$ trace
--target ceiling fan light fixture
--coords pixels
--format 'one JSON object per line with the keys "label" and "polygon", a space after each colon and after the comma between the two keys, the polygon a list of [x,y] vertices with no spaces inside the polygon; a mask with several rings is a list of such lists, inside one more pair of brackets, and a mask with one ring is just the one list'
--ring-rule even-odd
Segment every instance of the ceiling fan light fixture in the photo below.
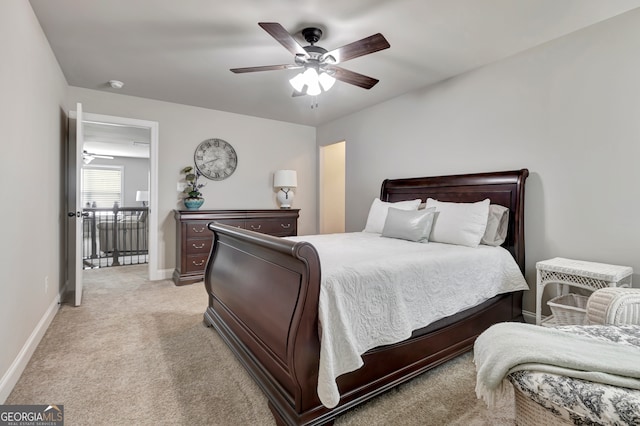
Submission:
{"label": "ceiling fan light fixture", "polygon": [[304,73],[298,73],[298,74],[289,80],[289,81],[291,85],[297,93],[298,92],[303,93],[303,90],[305,85],[306,80],[304,76]]}
{"label": "ceiling fan light fixture", "polygon": [[319,82],[319,78],[318,73],[315,68],[307,68],[303,74],[305,78],[305,82],[307,86],[307,90],[306,93],[311,96],[318,96],[321,92],[321,88]]}
{"label": "ceiling fan light fixture", "polygon": [[331,89],[333,86],[336,80],[333,76],[330,75],[326,72],[321,72],[319,76],[318,77],[319,82],[325,92]]}
{"label": "ceiling fan light fixture", "polygon": [[335,82],[335,78],[323,71],[319,75],[317,70],[313,67],[309,67],[303,72],[298,74],[288,81],[294,89],[297,92],[313,96],[317,96],[323,91],[327,91],[332,87]]}

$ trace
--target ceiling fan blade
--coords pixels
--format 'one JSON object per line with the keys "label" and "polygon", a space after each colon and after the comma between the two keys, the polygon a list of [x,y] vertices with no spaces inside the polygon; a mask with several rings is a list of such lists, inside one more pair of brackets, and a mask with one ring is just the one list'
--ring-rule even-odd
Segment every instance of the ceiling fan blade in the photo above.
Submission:
{"label": "ceiling fan blade", "polygon": [[303,92],[300,92],[294,89],[293,94],[292,92],[292,97],[297,97],[304,96],[307,94]]}
{"label": "ceiling fan blade", "polygon": [[303,47],[278,23],[261,22],[257,24],[266,31],[290,52],[295,55],[301,55],[305,58],[309,58],[309,55]]}
{"label": "ceiling fan blade", "polygon": [[389,48],[390,45],[383,35],[379,33],[373,35],[338,48],[330,51],[324,54],[321,59],[322,61],[327,60],[332,63],[329,58],[330,56],[334,58],[335,62],[333,63],[339,63],[365,55]]}
{"label": "ceiling fan blade", "polygon": [[235,73],[243,73],[263,71],[277,70],[294,69],[298,69],[303,67],[299,65],[287,64],[279,65],[259,66],[255,67],[235,68],[229,70]]}
{"label": "ceiling fan blade", "polygon": [[365,89],[369,89],[376,85],[380,81],[378,80],[340,67],[334,66],[327,66],[325,69],[329,71],[332,71],[331,75],[338,80],[347,83],[361,87]]}

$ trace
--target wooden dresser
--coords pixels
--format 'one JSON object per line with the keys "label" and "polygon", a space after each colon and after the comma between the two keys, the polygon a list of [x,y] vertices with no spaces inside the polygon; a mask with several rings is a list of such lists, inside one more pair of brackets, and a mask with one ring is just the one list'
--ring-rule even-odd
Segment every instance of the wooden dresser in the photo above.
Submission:
{"label": "wooden dresser", "polygon": [[207,228],[207,224],[214,221],[233,226],[280,237],[297,235],[297,220],[299,216],[299,209],[275,209],[271,210],[175,210],[174,215],[176,222],[176,267],[173,274],[173,280],[176,285],[182,285],[189,284],[203,280],[205,269],[212,245],[213,239],[213,233]]}

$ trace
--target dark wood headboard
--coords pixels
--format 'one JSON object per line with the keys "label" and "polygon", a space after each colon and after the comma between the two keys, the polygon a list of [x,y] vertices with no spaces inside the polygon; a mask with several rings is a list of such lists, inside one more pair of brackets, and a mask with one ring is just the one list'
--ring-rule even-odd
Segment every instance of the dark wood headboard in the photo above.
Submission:
{"label": "dark wood headboard", "polygon": [[498,204],[509,208],[509,221],[507,238],[502,246],[510,251],[524,274],[525,268],[524,211],[524,195],[525,181],[529,173],[527,169],[522,170],[445,176],[396,179],[386,179],[382,184],[380,197],[382,201],[393,202],[421,198],[424,202],[428,198],[451,202],[476,202],[489,198],[492,204]]}

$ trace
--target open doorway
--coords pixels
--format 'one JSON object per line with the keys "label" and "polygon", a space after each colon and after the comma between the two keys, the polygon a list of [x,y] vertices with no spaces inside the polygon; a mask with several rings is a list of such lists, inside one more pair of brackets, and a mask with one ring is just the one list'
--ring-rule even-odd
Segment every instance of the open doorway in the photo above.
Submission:
{"label": "open doorway", "polygon": [[319,147],[319,231],[322,234],[333,233],[341,233],[345,231],[345,191],[346,169],[346,142],[342,141],[329,145]]}
{"label": "open doorway", "polygon": [[[109,171],[120,177],[120,187],[116,188],[118,195],[105,193],[83,194],[93,199],[83,200],[83,206],[95,211],[118,209],[119,220],[117,224],[107,221],[100,227],[96,225],[93,236],[86,240],[90,242],[100,241],[96,253],[99,257],[106,252],[107,262],[113,262],[113,252],[119,255],[120,264],[148,263],[148,277],[152,280],[162,278],[158,266],[157,235],[157,178],[158,122],[90,113],[84,113],[82,121],[83,129],[82,162],[79,166],[88,170]],[[90,245],[88,250],[96,250],[95,245]],[[129,256],[128,261],[122,254]]]}
{"label": "open doorway", "polygon": [[82,203],[83,207],[83,269],[97,269],[109,267],[149,263],[148,241],[149,237],[148,205],[149,197],[151,129],[143,126],[123,125],[84,120],[83,127]]}

